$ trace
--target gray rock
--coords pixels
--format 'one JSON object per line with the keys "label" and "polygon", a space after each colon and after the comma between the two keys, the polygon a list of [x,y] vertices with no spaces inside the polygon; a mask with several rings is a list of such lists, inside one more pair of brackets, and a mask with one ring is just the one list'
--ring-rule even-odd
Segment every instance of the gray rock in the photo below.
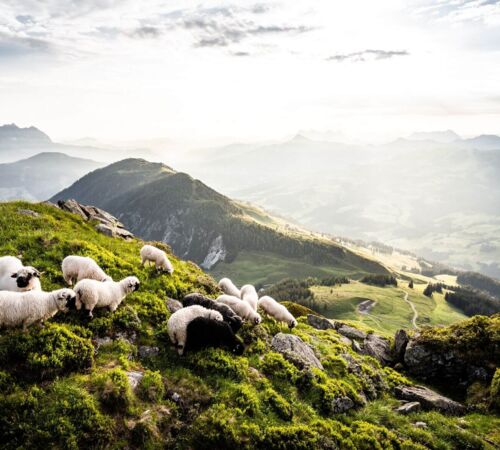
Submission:
{"label": "gray rock", "polygon": [[452,415],[460,415],[465,413],[466,409],[463,405],[440,394],[428,388],[421,386],[399,386],[395,388],[395,396],[399,399],[414,402],[419,402],[424,410],[437,410],[444,413]]}
{"label": "gray rock", "polygon": [[159,348],[155,346],[139,346],[138,350],[138,354],[140,358],[147,358],[157,356],[159,353]]}
{"label": "gray rock", "polygon": [[420,403],[418,402],[408,402],[397,408],[396,411],[397,412],[404,415],[420,411],[421,407]]}
{"label": "gray rock", "polygon": [[351,409],[355,406],[353,400],[346,396],[342,396],[344,397],[338,397],[332,400],[330,407],[331,409],[331,413],[336,414],[345,412]]}
{"label": "gray rock", "polygon": [[144,373],[143,372],[135,371],[127,371],[126,374],[128,378],[130,386],[134,390],[137,388],[144,375]]}
{"label": "gray rock", "polygon": [[362,353],[363,352],[363,348],[361,346],[356,340],[352,340],[351,342],[351,346],[354,351],[358,353]]}
{"label": "gray rock", "polygon": [[346,345],[350,347],[352,347],[353,343],[354,342],[350,339],[344,336],[340,336],[340,342],[341,342]]}
{"label": "gray rock", "polygon": [[367,337],[366,333],[353,327],[349,326],[345,324],[341,324],[337,329],[338,332],[342,335],[351,339],[363,340]]}
{"label": "gray rock", "polygon": [[394,359],[397,361],[403,361],[407,345],[410,339],[408,334],[405,330],[401,329],[396,332],[394,339]]}
{"label": "gray rock", "polygon": [[19,209],[18,212],[19,214],[24,215],[35,217],[39,217],[40,215],[39,213],[29,209]]}
{"label": "gray rock", "polygon": [[314,353],[312,349],[297,336],[290,334],[278,333],[273,338],[271,344],[272,348],[283,355],[288,360],[301,369],[304,368],[310,368],[314,367],[323,370],[323,366]]}
{"label": "gray rock", "polygon": [[101,338],[96,338],[95,340],[96,344],[96,348],[99,349],[101,346],[110,344],[114,341],[111,338],[106,336],[107,337]]}
{"label": "gray rock", "polygon": [[171,313],[174,313],[180,309],[182,309],[183,306],[181,302],[177,300],[169,298],[167,301],[167,307]]}
{"label": "gray rock", "polygon": [[421,421],[418,421],[414,423],[414,425],[416,428],[420,428],[423,429],[427,428],[427,424],[426,423]]}
{"label": "gray rock", "polygon": [[386,365],[393,361],[390,344],[388,340],[378,335],[374,334],[369,334],[364,341],[363,346],[363,353],[367,355],[371,356],[377,359],[381,364]]}
{"label": "gray rock", "polygon": [[307,320],[308,324],[317,329],[322,330],[334,329],[334,327],[330,320],[326,318],[311,314],[307,314]]}

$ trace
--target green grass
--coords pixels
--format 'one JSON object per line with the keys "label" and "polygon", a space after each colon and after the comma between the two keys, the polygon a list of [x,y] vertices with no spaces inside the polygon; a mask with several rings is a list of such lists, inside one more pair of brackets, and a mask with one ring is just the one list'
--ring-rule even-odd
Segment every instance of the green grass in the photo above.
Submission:
{"label": "green grass", "polygon": [[225,276],[230,278],[236,283],[240,285],[248,283],[263,285],[267,285],[275,283],[287,278],[303,279],[309,277],[313,277],[324,278],[332,275],[359,278],[365,274],[365,272],[360,272],[358,268],[322,265],[317,265],[267,252],[245,251],[241,251],[232,263],[221,262],[210,273],[214,278],[218,279]]}
{"label": "green grass", "polygon": [[[367,326],[372,329],[387,335],[392,335],[400,328],[412,328],[413,311],[408,303],[404,301],[404,293],[408,292],[408,300],[413,302],[419,315],[417,321],[417,326],[430,325],[450,325],[467,317],[445,301],[443,294],[434,294],[432,299],[422,295],[423,286],[415,284],[415,289],[409,289],[407,282],[398,279],[398,287],[378,287],[354,281],[349,284],[332,287],[315,286],[311,288],[314,293],[317,302],[324,303],[327,309],[321,308],[321,312],[328,317],[341,320],[347,320]],[[359,314],[357,307],[361,302],[368,299],[377,302],[368,314]]]}
{"label": "green grass", "polygon": [[[320,331],[307,326],[305,317],[300,317],[298,326],[291,331],[265,317],[262,324],[253,328],[246,324],[239,333],[247,345],[245,355],[237,356],[220,349],[208,349],[182,357],[170,346],[165,327],[170,314],[164,304],[167,297],[181,298],[186,292],[199,291],[216,296],[215,283],[196,266],[171,256],[175,269],[174,276],[161,275],[140,266],[139,251],[143,241],[126,242],[98,234],[90,224],[73,215],[48,206],[23,203],[0,204],[0,255],[22,254],[24,261],[46,271],[41,282],[47,291],[63,286],[60,264],[65,255],[75,253],[92,256],[116,279],[133,273],[141,280],[141,289],[128,297],[113,314],[99,309],[91,321],[75,313],[59,314],[48,322],[42,331],[34,325],[27,333],[17,330],[0,330],[0,440],[2,449],[29,448],[109,448],[242,449],[297,450],[317,448],[368,449],[420,449],[427,439],[440,444],[430,448],[449,449],[459,448],[490,449],[482,438],[497,439],[492,431],[498,424],[498,418],[485,414],[470,419],[470,433],[449,433],[463,426],[460,418],[446,418],[436,413],[423,415],[430,426],[426,433],[410,433],[409,421],[395,413],[392,408],[396,403],[392,395],[393,384],[411,382],[396,372],[384,369],[372,358],[354,353],[335,330]],[[325,368],[325,372],[300,370],[271,349],[271,338],[279,331],[297,335],[313,347]],[[335,414],[331,409],[332,399],[349,396],[357,409],[349,414]],[[144,371],[145,377],[135,393],[129,388],[125,371]],[[157,356],[141,360],[138,356],[139,345],[155,345],[161,350]],[[359,368],[355,373],[348,369],[344,354],[349,354]],[[96,338],[113,337],[113,342],[96,349]],[[39,217],[20,215],[19,208],[28,208],[40,213]],[[179,394],[181,401],[173,402],[172,393]],[[365,407],[362,393],[370,400]]]}

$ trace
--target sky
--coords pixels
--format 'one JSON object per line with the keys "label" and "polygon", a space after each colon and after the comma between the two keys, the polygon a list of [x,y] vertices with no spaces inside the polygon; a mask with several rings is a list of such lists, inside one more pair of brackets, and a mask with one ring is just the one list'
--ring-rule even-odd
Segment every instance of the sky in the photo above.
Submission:
{"label": "sky", "polygon": [[128,140],[164,137],[180,143],[194,144],[222,142],[278,140],[307,129],[345,140],[371,142],[387,140],[416,131],[452,129],[464,136],[500,132],[500,0],[444,0],[374,1],[290,0],[286,2],[155,0],[1,0],[0,5],[0,123],[37,126],[57,141],[89,137],[105,140]]}

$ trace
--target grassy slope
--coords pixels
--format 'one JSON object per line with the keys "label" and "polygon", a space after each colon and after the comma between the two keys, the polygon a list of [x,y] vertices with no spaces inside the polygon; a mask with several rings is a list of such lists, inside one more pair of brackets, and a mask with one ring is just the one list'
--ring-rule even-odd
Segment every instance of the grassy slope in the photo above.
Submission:
{"label": "grassy slope", "polygon": [[[467,318],[461,312],[446,302],[442,294],[433,293],[433,298],[429,298],[423,295],[424,284],[414,284],[414,289],[409,289],[407,282],[398,279],[398,287],[377,287],[358,282],[354,282],[340,286],[332,287],[317,286],[312,288],[316,299],[323,302],[327,305],[327,309],[321,311],[326,316],[342,320],[348,320],[364,324],[375,330],[385,334],[393,335],[395,331],[401,328],[412,328],[411,321],[414,313],[409,304],[404,301],[404,292],[409,293],[408,300],[413,302],[419,315],[417,322],[418,326],[429,325],[448,325]],[[361,314],[356,310],[359,303],[368,299],[378,302],[368,314]]]}
{"label": "grassy slope", "polygon": [[[167,296],[179,298],[187,292],[197,290],[213,293],[214,285],[197,267],[172,257],[176,270],[174,277],[160,276],[140,267],[138,253],[141,241],[125,242],[100,235],[79,218],[47,206],[17,203],[0,205],[0,255],[22,253],[25,261],[46,271],[43,282],[45,290],[63,286],[59,265],[65,254],[78,253],[93,256],[116,279],[134,272],[142,282],[140,290],[132,295],[112,314],[100,311],[90,323],[73,313],[57,316],[42,331],[35,326],[26,335],[17,329],[0,333],[0,440],[3,448],[220,448],[284,449],[343,448],[415,449],[494,448],[483,439],[499,443],[499,420],[493,416],[474,414],[458,419],[425,412],[404,416],[397,415],[392,409],[396,404],[391,394],[391,385],[408,381],[390,369],[382,370],[371,358],[358,355],[342,343],[335,330],[319,331],[307,326],[303,317],[293,332],[315,348],[325,367],[325,373],[315,372],[311,379],[270,350],[269,338],[282,329],[269,319],[254,329],[245,328],[240,332],[249,345],[244,356],[234,357],[223,350],[207,350],[181,358],[168,345],[164,330],[169,315],[164,302]],[[359,404],[361,390],[371,392],[369,405],[345,414],[331,414],[327,410],[331,400],[346,395]],[[128,386],[124,370],[146,370],[146,375],[135,394]],[[161,351],[158,356],[142,360],[136,356],[139,344],[157,345]],[[349,353],[360,365],[362,376],[351,374],[340,354]],[[114,336],[114,343],[102,346],[94,356],[95,337]],[[42,214],[38,217],[19,215],[18,208],[30,208]],[[116,337],[118,332],[137,336],[134,343]],[[420,420],[430,424],[427,430],[416,429],[412,424]],[[181,401],[171,401],[173,392],[180,395]]]}

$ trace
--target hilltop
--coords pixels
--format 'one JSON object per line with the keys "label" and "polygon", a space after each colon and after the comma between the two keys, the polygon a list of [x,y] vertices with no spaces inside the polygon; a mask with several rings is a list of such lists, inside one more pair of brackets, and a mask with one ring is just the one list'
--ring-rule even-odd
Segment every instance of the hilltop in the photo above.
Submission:
{"label": "hilltop", "polygon": [[162,241],[171,245],[176,254],[194,261],[207,269],[229,272],[239,282],[253,281],[264,284],[278,281],[288,274],[298,270],[302,276],[338,273],[355,277],[368,273],[387,273],[382,265],[367,257],[360,256],[327,239],[292,226],[251,205],[236,202],[212,189],[200,181],[160,163],[153,163],[140,159],[126,159],[95,171],[83,177],[71,186],[52,197],[52,201],[73,198],[82,203],[95,205],[109,211],[116,216],[135,234],[145,239]]}
{"label": "hilltop", "polygon": [[[290,332],[269,319],[252,329],[247,324],[240,332],[248,348],[242,357],[224,351],[209,349],[180,358],[168,342],[164,326],[170,314],[166,305],[169,297],[180,299],[188,292],[199,291],[214,297],[218,292],[214,282],[195,265],[177,258],[164,246],[176,269],[173,276],[160,276],[140,266],[139,252],[141,240],[126,241],[101,235],[92,224],[47,204],[0,203],[0,254],[22,254],[23,260],[43,270],[42,287],[47,290],[63,286],[60,262],[69,253],[91,255],[115,280],[134,273],[141,280],[141,289],[130,295],[114,314],[100,310],[91,322],[73,312],[56,316],[42,329],[34,327],[24,334],[20,329],[0,332],[0,438],[3,448],[81,448],[274,449],[304,450],[309,448],[410,450],[467,448],[489,450],[500,444],[499,419],[491,412],[498,407],[498,372],[492,382],[492,364],[498,364],[498,318],[478,318],[441,330],[430,329],[407,343],[408,373],[418,378],[421,365],[417,355],[438,355],[443,364],[427,375],[428,383],[450,370],[449,348],[453,350],[453,368],[464,370],[455,376],[469,384],[473,379],[468,368],[479,362],[475,358],[478,347],[486,367],[476,372],[485,375],[464,398],[470,410],[442,397],[428,398],[422,410],[403,415],[395,410],[404,404],[399,400],[424,391],[413,388],[414,380],[371,357],[353,350],[354,342],[345,335],[355,332],[338,321],[334,324],[306,316],[308,309],[289,306],[299,318],[299,326]],[[292,340],[310,350],[301,356],[278,345]],[[361,333],[366,349],[379,338]]]}

